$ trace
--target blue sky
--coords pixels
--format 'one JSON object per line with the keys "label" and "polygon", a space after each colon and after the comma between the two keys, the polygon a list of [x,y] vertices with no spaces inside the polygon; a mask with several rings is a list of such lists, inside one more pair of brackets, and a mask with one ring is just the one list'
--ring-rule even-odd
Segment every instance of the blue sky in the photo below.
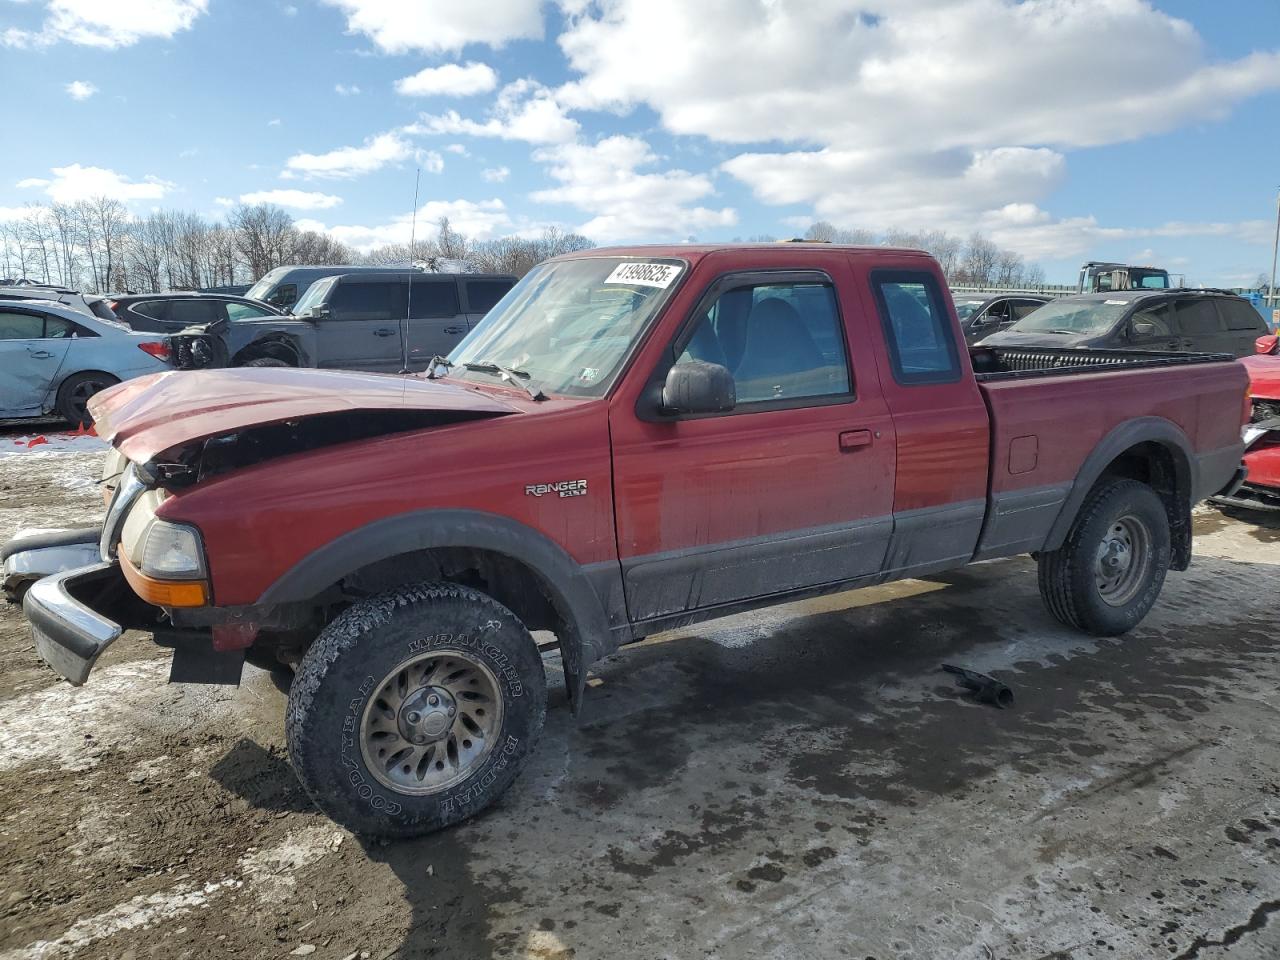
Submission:
{"label": "blue sky", "polygon": [[558,0],[492,0],[468,5],[442,0],[0,0],[0,78],[11,126],[0,160],[0,218],[15,216],[24,203],[109,193],[140,214],[157,207],[192,209],[217,218],[231,201],[275,200],[303,222],[361,248],[408,239],[415,167],[423,169],[419,217],[450,216],[455,225],[479,238],[560,225],[604,242],[791,236],[818,217],[848,228],[982,230],[1066,281],[1086,258],[1154,261],[1201,283],[1239,285],[1268,269],[1280,162],[1280,9],[1273,0],[866,0]]}

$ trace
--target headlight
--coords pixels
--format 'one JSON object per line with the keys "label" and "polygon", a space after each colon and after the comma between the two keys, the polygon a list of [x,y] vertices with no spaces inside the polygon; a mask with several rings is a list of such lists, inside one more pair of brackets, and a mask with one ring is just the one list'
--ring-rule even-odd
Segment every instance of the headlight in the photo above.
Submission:
{"label": "headlight", "polygon": [[176,580],[202,579],[205,575],[202,544],[198,532],[193,528],[153,518],[146,533],[142,551],[140,569],[143,574],[157,579]]}

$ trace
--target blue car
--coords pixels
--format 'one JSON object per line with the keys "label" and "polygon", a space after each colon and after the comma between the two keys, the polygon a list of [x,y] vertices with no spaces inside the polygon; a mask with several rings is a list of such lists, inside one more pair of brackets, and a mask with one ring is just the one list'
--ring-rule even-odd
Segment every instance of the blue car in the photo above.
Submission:
{"label": "blue car", "polygon": [[173,339],[162,335],[134,333],[125,325],[86,314],[53,301],[25,300],[0,302],[0,418],[25,418],[56,414],[77,425],[92,422],[85,406],[92,394],[127,379],[175,368]]}

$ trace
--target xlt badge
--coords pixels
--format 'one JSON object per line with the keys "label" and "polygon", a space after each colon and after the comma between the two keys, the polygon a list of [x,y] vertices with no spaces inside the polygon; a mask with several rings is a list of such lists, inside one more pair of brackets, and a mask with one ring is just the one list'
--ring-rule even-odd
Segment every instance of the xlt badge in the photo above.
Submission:
{"label": "xlt badge", "polygon": [[526,495],[538,497],[554,493],[562,498],[569,497],[583,496],[587,494],[587,479],[561,481],[549,484],[534,484],[526,485],[525,490]]}

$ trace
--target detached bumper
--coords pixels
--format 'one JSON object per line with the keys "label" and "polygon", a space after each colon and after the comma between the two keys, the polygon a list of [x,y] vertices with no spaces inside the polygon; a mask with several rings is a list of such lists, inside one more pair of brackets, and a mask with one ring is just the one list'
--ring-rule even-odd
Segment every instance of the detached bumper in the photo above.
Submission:
{"label": "detached bumper", "polygon": [[48,576],[35,582],[26,593],[23,603],[24,612],[30,623],[35,648],[43,660],[57,673],[76,685],[83,685],[101,653],[123,633],[123,626],[98,613],[78,597],[93,596],[118,589],[123,580],[118,563],[100,563]]}
{"label": "detached bumper", "polygon": [[7,599],[16,602],[27,587],[45,576],[90,565],[100,560],[99,545],[102,529],[101,524],[60,530],[22,530],[11,540],[0,547],[0,588]]}

